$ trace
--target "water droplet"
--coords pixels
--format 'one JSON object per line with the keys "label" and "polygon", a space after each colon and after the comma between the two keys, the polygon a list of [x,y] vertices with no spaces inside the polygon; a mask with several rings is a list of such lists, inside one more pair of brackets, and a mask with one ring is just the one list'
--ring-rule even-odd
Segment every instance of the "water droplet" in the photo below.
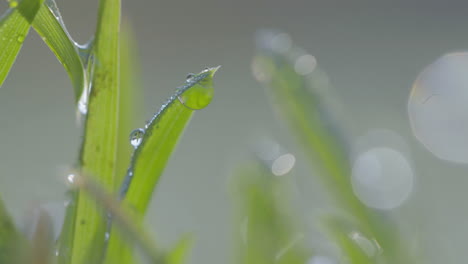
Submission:
{"label": "water droplet", "polygon": [[468,73],[468,52],[462,52],[458,53],[453,53],[443,56],[428,66],[422,71],[413,85],[408,104],[408,109],[409,117],[412,128],[414,134],[423,145],[438,158],[450,161],[464,163],[468,163]]}
{"label": "water droplet", "polygon": [[141,128],[140,128],[133,130],[130,134],[130,144],[135,148],[137,148],[141,143],[143,139],[144,133],[145,135],[145,130]]}
{"label": "water droplet", "polygon": [[389,210],[398,207],[408,198],[412,191],[413,187],[413,174],[412,169],[409,163],[401,153],[393,149],[384,147],[377,147],[369,150],[359,155],[353,164],[351,181],[353,190],[361,202],[370,207],[380,209]]}
{"label": "water droplet", "polygon": [[25,39],[24,35],[18,35],[16,40],[18,41],[16,42],[23,43]]}
{"label": "water droplet", "polygon": [[67,182],[72,185],[74,185],[76,182],[76,175],[74,174],[68,174],[66,180],[67,178]]}
{"label": "water droplet", "polygon": [[192,85],[190,87],[177,97],[180,102],[188,108],[193,110],[197,110],[205,108],[211,101],[213,97],[214,92],[213,81],[213,76],[215,72],[220,68],[216,67],[214,68],[209,68],[196,75],[192,76],[187,79],[188,85]]}
{"label": "water droplet", "polygon": [[83,92],[82,95],[79,100],[77,104],[77,108],[80,114],[82,115],[86,115],[88,110],[88,96],[83,94],[85,94],[85,92]]}
{"label": "water droplet", "polygon": [[349,238],[353,240],[361,249],[364,253],[370,257],[374,257],[381,253],[381,248],[380,246],[375,239],[370,240],[365,236],[359,232],[355,231],[351,231],[353,232],[349,233]]}
{"label": "water droplet", "polygon": [[18,5],[18,1],[14,0],[7,1],[9,2],[9,7],[12,8],[16,8]]}
{"label": "water droplet", "polygon": [[308,260],[307,264],[337,264],[337,262],[330,258],[329,257],[317,255]]}
{"label": "water droplet", "polygon": [[191,82],[192,81],[194,76],[196,75],[192,73],[189,73],[186,77],[186,82]]}
{"label": "water droplet", "polygon": [[106,232],[105,235],[105,241],[108,241],[110,237],[110,233],[108,232]]}
{"label": "water droplet", "polygon": [[59,256],[59,251],[58,248],[55,252],[55,256]]}
{"label": "water droplet", "polygon": [[315,57],[309,54],[304,54],[297,58],[294,64],[294,68],[297,74],[302,75],[308,75],[312,73],[316,68],[317,66],[317,62]]}
{"label": "water droplet", "polygon": [[277,176],[281,176],[286,174],[291,171],[295,164],[296,159],[294,155],[290,153],[287,153],[280,156],[274,160],[271,166],[271,170],[274,175]]}

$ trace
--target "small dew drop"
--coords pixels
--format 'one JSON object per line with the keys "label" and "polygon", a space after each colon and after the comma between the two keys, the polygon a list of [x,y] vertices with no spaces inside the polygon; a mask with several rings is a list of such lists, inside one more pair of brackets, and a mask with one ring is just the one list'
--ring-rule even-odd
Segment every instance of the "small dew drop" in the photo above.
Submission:
{"label": "small dew drop", "polygon": [[374,257],[381,253],[381,249],[375,239],[371,240],[359,232],[355,231],[351,231],[353,232],[349,233],[349,238],[355,242],[361,249],[364,253],[370,257]]}
{"label": "small dew drop", "polygon": [[67,182],[72,185],[76,183],[76,175],[74,174],[70,174],[68,175],[67,176]]}
{"label": "small dew drop", "polygon": [[105,240],[108,241],[110,237],[110,233],[108,232],[106,232],[105,235]]}
{"label": "small dew drop", "polygon": [[196,75],[192,73],[189,73],[186,77],[186,82],[191,82],[192,81],[194,76]]}
{"label": "small dew drop", "polygon": [[145,135],[145,130],[141,128],[140,128],[133,130],[130,134],[130,144],[135,148],[137,148],[141,143],[143,139],[144,133]]}
{"label": "small dew drop", "polygon": [[16,42],[23,43],[25,39],[24,35],[18,35],[16,40],[18,41]]}
{"label": "small dew drop", "polygon": [[317,65],[317,62],[315,57],[309,54],[305,54],[296,59],[294,66],[294,68],[297,74],[302,75],[308,75],[312,73],[315,69]]}
{"label": "small dew drop", "polygon": [[290,153],[288,153],[280,156],[273,161],[271,168],[272,173],[276,176],[281,176],[286,174],[291,171],[295,164],[296,159],[294,155]]}
{"label": "small dew drop", "polygon": [[55,256],[59,256],[59,251],[58,248],[55,252]]}

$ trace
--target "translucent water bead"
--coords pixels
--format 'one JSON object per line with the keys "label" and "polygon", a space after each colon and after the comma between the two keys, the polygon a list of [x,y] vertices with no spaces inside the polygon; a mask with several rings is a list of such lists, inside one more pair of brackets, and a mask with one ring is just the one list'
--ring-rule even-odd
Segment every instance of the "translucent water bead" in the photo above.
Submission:
{"label": "translucent water bead", "polygon": [[455,162],[468,163],[468,52],[446,54],[428,66],[422,71],[413,85],[408,104],[408,109],[409,117],[413,132],[419,141],[431,152],[436,156],[442,159]]}
{"label": "translucent water bead", "polygon": [[357,157],[353,164],[351,181],[353,190],[360,201],[369,207],[386,210],[392,209],[401,205],[411,194],[413,187],[413,172],[409,163],[401,153],[393,149],[385,147],[373,148],[362,153]]}

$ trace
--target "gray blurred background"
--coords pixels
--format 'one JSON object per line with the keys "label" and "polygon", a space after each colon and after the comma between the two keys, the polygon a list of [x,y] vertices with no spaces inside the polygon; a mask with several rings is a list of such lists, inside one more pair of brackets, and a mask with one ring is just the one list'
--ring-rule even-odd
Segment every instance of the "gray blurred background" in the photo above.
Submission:
{"label": "gray blurred background", "polygon": [[[392,211],[396,217],[417,235],[429,263],[462,263],[466,259],[468,230],[466,226],[468,215],[467,190],[468,184],[468,167],[439,160],[426,150],[412,135],[407,114],[407,102],[412,83],[422,69],[444,53],[466,49],[468,45],[468,5],[447,1],[321,1],[239,0],[159,1],[124,0],[124,14],[133,25],[139,46],[144,90],[144,110],[141,122],[150,117],[190,72],[197,72],[208,66],[223,65],[215,80],[215,98],[209,107],[196,113],[167,168],[154,198],[147,221],[163,245],[172,245],[183,233],[195,234],[195,244],[190,263],[228,263],[232,238],[231,207],[228,188],[229,178],[233,169],[244,160],[250,143],[259,136],[266,135],[279,140],[288,149],[297,154],[297,165],[292,174],[296,175],[303,204],[310,208],[306,215],[327,206],[320,185],[309,178],[306,161],[285,128],[272,110],[261,86],[252,77],[250,65],[254,51],[254,33],[260,28],[273,28],[288,32],[295,43],[314,55],[322,69],[326,71],[354,126],[352,137],[359,137],[370,129],[385,128],[399,133],[407,143],[404,150],[411,159],[416,179],[413,194],[403,206]],[[0,193],[17,220],[25,217],[29,208],[39,203],[62,203],[65,189],[62,178],[63,169],[75,162],[80,133],[75,124],[72,88],[64,70],[36,33],[31,32],[8,79],[0,90]],[[71,34],[80,43],[86,42],[94,30],[97,0],[56,0]],[[308,217],[311,227],[315,225],[312,217]]]}

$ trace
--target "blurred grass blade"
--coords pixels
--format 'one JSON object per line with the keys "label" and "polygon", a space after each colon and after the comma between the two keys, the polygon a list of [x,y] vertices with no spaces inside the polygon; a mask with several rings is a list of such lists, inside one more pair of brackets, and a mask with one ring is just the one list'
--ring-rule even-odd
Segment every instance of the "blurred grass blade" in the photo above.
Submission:
{"label": "blurred grass blade", "polygon": [[234,201],[236,210],[235,219],[236,255],[235,263],[250,264],[268,264],[272,263],[287,264],[303,264],[311,257],[311,253],[306,248],[304,240],[305,236],[297,225],[297,215],[291,209],[290,195],[286,187],[287,179],[283,177],[276,177],[260,163],[255,162],[238,170],[234,177]]}
{"label": "blurred grass blade", "polygon": [[[416,263],[414,259],[399,238],[397,232],[385,232],[395,227],[375,220],[376,215],[356,198],[351,187],[349,157],[346,139],[342,135],[342,131],[336,127],[332,114],[332,110],[323,91],[329,88],[324,77],[324,73],[317,67],[315,58],[296,47],[292,47],[289,37],[285,33],[267,32],[259,35],[259,53],[254,60],[253,69],[257,79],[265,84],[277,110],[281,113],[299,142],[310,159],[310,164],[316,165],[321,170],[318,174],[326,185],[339,206],[340,206],[357,219],[356,228],[378,240],[384,251],[387,263]],[[400,248],[401,252],[394,251],[395,248]]]}
{"label": "blurred grass blade", "polygon": [[142,217],[146,211],[154,189],[169,158],[175,147],[178,140],[191,117],[195,109],[200,109],[208,105],[212,98],[213,90],[213,76],[219,67],[208,68],[200,73],[191,77],[184,86],[178,88],[176,92],[160,109],[146,125],[144,129],[138,129],[131,133],[131,143],[136,147],[132,156],[131,164],[121,190],[121,195],[126,204],[131,208],[133,208],[138,216]]}
{"label": "blurred grass blade", "polygon": [[49,264],[53,262],[51,262],[54,251],[54,240],[53,233],[52,220],[48,213],[44,209],[41,208],[37,209],[38,217],[33,236],[32,241],[32,252],[31,259],[30,263],[35,264]]}
{"label": "blurred grass blade", "polygon": [[[97,62],[93,66],[92,87],[90,91],[84,91],[84,96],[80,97],[87,103],[78,109],[86,116],[84,136],[80,157],[81,172],[87,175],[92,175],[93,179],[111,192],[115,182],[117,150],[119,90],[119,38],[121,5],[120,0],[101,0],[99,5],[98,22],[94,44],[91,52]],[[74,264],[90,263],[92,264],[101,262],[104,254],[105,242],[105,235],[107,228],[107,219],[89,196],[85,193],[78,191],[74,194],[73,200],[75,211],[70,210],[67,214],[74,215],[74,227],[69,230],[73,234],[63,233],[64,237],[69,237],[68,246],[71,250],[69,263]]]}
{"label": "blurred grass blade", "polygon": [[174,247],[169,252],[166,256],[167,264],[181,264],[186,263],[189,254],[193,246],[193,240],[192,236],[188,235],[180,239]]}
{"label": "blurred grass blade", "polygon": [[[116,228],[131,245],[135,244],[140,248],[144,254],[151,262],[156,264],[161,263],[165,263],[165,257],[161,250],[156,247],[156,244],[148,233],[149,228],[143,226],[143,224],[135,220],[131,211],[127,208],[123,207],[119,201],[107,191],[89,178],[82,175],[75,174],[72,183],[74,187],[78,187],[80,190],[86,193],[102,208],[103,216],[107,216],[108,212],[112,217],[113,223],[115,223]],[[120,259],[113,263],[124,263]]]}
{"label": "blurred grass blade", "polygon": [[85,69],[79,55],[76,44],[74,43],[64,25],[54,0],[47,0],[40,8],[33,23],[33,27],[42,38],[66,70],[72,82],[74,89],[75,100],[78,101],[83,89],[87,83],[85,72]]}
{"label": "blurred grass blade", "polygon": [[[128,22],[122,23],[120,50],[120,59],[121,63],[120,70],[120,85],[118,143],[117,148],[116,188],[119,188],[126,174],[130,160],[132,147],[129,143],[128,137],[130,133],[136,125],[140,111],[139,106],[136,101],[141,98],[141,88],[137,76],[139,72],[138,67],[139,63],[136,62],[137,55],[135,54],[136,47],[135,38]],[[110,237],[105,262],[110,264],[117,263],[123,264],[128,263],[136,263],[132,255],[133,244],[127,240],[118,232],[112,232],[114,234]]]}
{"label": "blurred grass blade", "polygon": [[31,25],[39,9],[42,4],[43,0],[23,0],[18,4],[18,0],[12,0],[10,3],[10,8],[0,19],[0,86],[2,85],[8,74],[18,54],[29,31]]}
{"label": "blurred grass blade", "polygon": [[325,97],[320,93],[321,87],[307,78],[323,78],[319,69],[311,69],[313,76],[304,76],[297,73],[294,66],[295,60],[306,54],[302,51],[278,52],[274,44],[275,38],[284,33],[264,32],[259,37],[259,52],[254,60],[254,64],[262,74],[269,77],[262,80],[268,87],[267,92],[271,95],[274,105],[290,128],[313,163],[318,166],[322,173],[320,175],[329,188],[337,198],[338,203],[364,219],[366,214],[364,208],[355,196],[350,187],[348,152],[346,140],[337,133],[338,129],[328,125],[333,122],[329,107],[324,101]]}
{"label": "blurred grass blade", "polygon": [[27,249],[26,241],[20,234],[17,230],[11,218],[6,211],[2,200],[0,200],[0,263],[23,263],[21,258],[24,252],[22,251]]}

